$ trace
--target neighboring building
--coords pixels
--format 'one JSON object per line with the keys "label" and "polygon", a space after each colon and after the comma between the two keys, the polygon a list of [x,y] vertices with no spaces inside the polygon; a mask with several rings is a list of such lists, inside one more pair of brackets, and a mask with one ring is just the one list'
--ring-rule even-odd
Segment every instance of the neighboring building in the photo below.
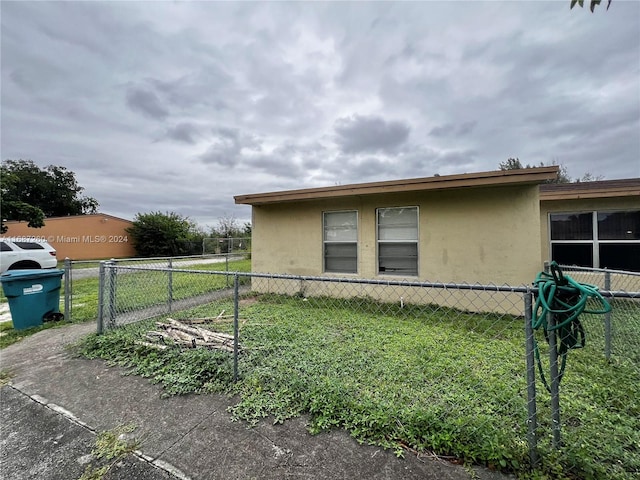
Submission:
{"label": "neighboring building", "polygon": [[366,278],[504,284],[517,285],[530,284],[541,267],[539,183],[556,178],[558,167],[537,168],[421,178],[235,196],[235,203],[252,205],[252,269],[256,272],[281,273],[316,276],[350,276]]}
{"label": "neighboring building", "polygon": [[640,272],[640,178],[577,183],[544,185],[540,186],[542,258],[555,260],[559,263],[579,266],[625,270]]}
{"label": "neighboring building", "polygon": [[41,238],[49,242],[56,249],[58,261],[68,257],[73,260],[120,258],[134,257],[136,253],[130,238],[125,229],[133,226],[131,221],[105,214],[99,213],[95,214],[49,218],[45,219],[45,226],[41,228],[31,228],[27,226],[27,222],[9,221],[5,223],[9,230],[3,236],[10,237],[32,237]]}

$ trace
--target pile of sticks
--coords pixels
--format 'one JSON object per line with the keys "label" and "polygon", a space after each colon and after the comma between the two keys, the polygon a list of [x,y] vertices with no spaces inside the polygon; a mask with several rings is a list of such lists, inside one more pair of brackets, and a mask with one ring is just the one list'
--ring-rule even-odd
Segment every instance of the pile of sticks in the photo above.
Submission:
{"label": "pile of sticks", "polygon": [[[234,339],[233,335],[212,331],[197,325],[189,325],[186,323],[201,323],[204,319],[194,319],[191,321],[187,319],[179,321],[168,317],[165,322],[156,322],[157,330],[147,332],[145,337],[147,341],[139,341],[138,344],[161,350],[165,350],[173,346],[181,347],[194,348],[202,347],[221,350],[229,352],[234,352]],[[216,319],[207,319],[213,321]]]}

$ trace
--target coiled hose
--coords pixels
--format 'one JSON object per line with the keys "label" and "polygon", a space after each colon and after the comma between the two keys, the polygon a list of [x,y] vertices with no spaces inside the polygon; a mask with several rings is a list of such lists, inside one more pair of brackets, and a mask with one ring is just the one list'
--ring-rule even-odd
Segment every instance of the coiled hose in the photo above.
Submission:
{"label": "coiled hose", "polygon": [[[534,282],[538,292],[536,296],[532,317],[532,326],[534,330],[542,328],[547,342],[549,342],[549,335],[556,335],[557,356],[561,359],[558,382],[561,381],[565,371],[568,350],[585,347],[585,332],[579,317],[582,313],[595,314],[604,314],[611,311],[611,306],[600,293],[597,286],[577,282],[570,276],[564,275],[556,262],[550,262],[550,273],[544,272],[538,273]],[[551,390],[544,375],[537,343],[534,338],[534,350],[540,376],[547,390]],[[587,308],[587,303],[590,298],[596,300],[601,308]],[[554,325],[550,326],[548,322],[549,315],[554,315]]]}

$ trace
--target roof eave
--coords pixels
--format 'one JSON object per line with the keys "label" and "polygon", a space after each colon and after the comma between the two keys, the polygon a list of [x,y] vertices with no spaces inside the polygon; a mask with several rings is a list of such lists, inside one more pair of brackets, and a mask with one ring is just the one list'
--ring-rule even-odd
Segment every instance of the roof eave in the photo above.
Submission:
{"label": "roof eave", "polygon": [[640,196],[640,188],[631,189],[625,188],[618,189],[605,189],[578,191],[567,191],[545,192],[540,192],[540,201],[546,201],[570,200],[581,199],[614,198],[619,197]]}
{"label": "roof eave", "polygon": [[376,182],[296,190],[240,195],[233,197],[236,204],[258,205],[320,199],[382,194],[440,190],[462,188],[493,187],[515,185],[537,184],[557,178],[558,166],[541,167],[515,170],[480,172],[476,173]]}

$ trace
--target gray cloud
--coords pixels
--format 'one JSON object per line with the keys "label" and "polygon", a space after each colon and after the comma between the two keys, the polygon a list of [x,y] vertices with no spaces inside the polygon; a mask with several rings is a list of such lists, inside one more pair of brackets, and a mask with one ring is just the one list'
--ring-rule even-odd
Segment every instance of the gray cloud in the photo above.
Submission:
{"label": "gray cloud", "polygon": [[558,160],[575,178],[587,171],[610,178],[640,176],[640,24],[639,2],[614,2],[607,13],[596,14],[541,2],[406,2],[309,3],[167,2],[0,2],[2,133],[3,158],[31,158],[40,165],[60,164],[74,171],[86,194],[98,198],[104,212],[129,218],[141,211],[173,209],[209,225],[226,212],[248,220],[251,209],[233,204],[233,194],[489,170],[512,155],[529,164]]}
{"label": "gray cloud", "polygon": [[429,135],[436,137],[463,136],[471,133],[475,127],[477,122],[475,121],[468,121],[457,125],[451,123],[438,126],[431,129]]}
{"label": "gray cloud", "polygon": [[192,124],[188,123],[178,123],[174,127],[168,128],[165,135],[168,139],[189,144],[193,144],[196,143],[196,137],[198,136],[199,132],[198,128]]}
{"label": "gray cloud", "polygon": [[230,167],[238,163],[240,154],[242,147],[239,135],[236,130],[222,128],[217,130],[216,138],[210,145],[205,153],[201,155],[201,159],[204,163],[217,165],[224,167]]}
{"label": "gray cloud", "polygon": [[149,118],[157,120],[163,120],[167,117],[169,113],[167,109],[163,107],[159,98],[153,91],[147,90],[137,87],[133,87],[128,90],[126,94],[126,103],[131,109],[140,113]]}
{"label": "gray cloud", "polygon": [[375,152],[379,151],[392,152],[408,140],[410,126],[400,121],[386,121],[382,117],[353,115],[355,116],[341,118],[336,121],[334,127],[336,135],[336,141],[343,153]]}

